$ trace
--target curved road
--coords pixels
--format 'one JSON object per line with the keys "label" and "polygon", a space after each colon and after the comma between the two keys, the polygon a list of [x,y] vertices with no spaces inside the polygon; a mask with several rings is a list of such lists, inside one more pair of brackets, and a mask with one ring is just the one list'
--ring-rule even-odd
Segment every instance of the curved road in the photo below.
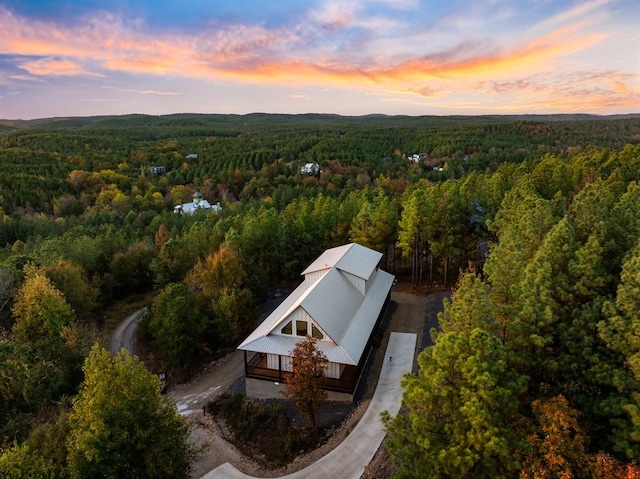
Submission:
{"label": "curved road", "polygon": [[111,337],[110,344],[110,349],[112,354],[115,355],[123,348],[127,350],[133,357],[134,353],[134,340],[135,332],[138,326],[137,322],[139,314],[144,311],[145,307],[141,309],[137,310],[125,318],[118,326]]}

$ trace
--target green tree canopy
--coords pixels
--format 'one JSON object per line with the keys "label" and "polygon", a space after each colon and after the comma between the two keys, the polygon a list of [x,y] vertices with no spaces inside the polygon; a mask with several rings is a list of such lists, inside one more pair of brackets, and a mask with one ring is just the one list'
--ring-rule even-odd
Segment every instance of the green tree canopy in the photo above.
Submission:
{"label": "green tree canopy", "polygon": [[187,275],[185,282],[190,289],[205,302],[214,298],[226,287],[233,288],[237,288],[241,287],[246,276],[241,260],[237,251],[231,247],[223,245],[214,253],[209,255],[203,260],[198,261],[192,269]]}
{"label": "green tree canopy", "polygon": [[27,266],[25,270],[26,278],[16,295],[12,311],[16,320],[12,329],[12,334],[16,341],[38,349],[49,346],[60,341],[65,329],[72,326],[75,320],[74,312],[66,301],[64,296],[43,273],[32,266]]}
{"label": "green tree canopy", "polygon": [[68,479],[70,475],[66,467],[67,453],[66,442],[69,432],[67,416],[66,412],[61,412],[53,422],[41,424],[34,428],[25,442],[7,449],[0,455],[0,477],[8,479],[38,478],[57,479]]}
{"label": "green tree canopy", "polygon": [[143,323],[143,327],[150,336],[159,353],[167,361],[169,368],[181,365],[187,368],[200,351],[204,343],[204,334],[207,329],[207,318],[202,314],[196,296],[184,284],[171,283],[164,288],[155,299],[148,317]]}
{"label": "green tree canopy", "polygon": [[485,478],[512,477],[519,470],[518,451],[523,446],[514,426],[517,422],[518,396],[524,389],[525,384],[522,377],[510,370],[502,344],[499,339],[478,328],[467,335],[452,332],[439,335],[435,344],[421,353],[418,358],[420,369],[418,376],[407,376],[403,382],[404,389],[403,400],[409,412],[394,417],[383,416],[388,433],[388,447],[395,460],[398,478],[460,478],[464,477]]}
{"label": "green tree canopy", "polygon": [[120,478],[127,477],[150,478],[175,478],[188,477],[193,451],[188,442],[189,427],[185,419],[178,414],[170,398],[161,396],[159,381],[156,376],[152,375],[137,358],[132,358],[124,349],[113,359],[108,351],[96,345],[91,351],[85,362],[84,368],[85,378],[69,417],[70,432],[67,440],[69,472],[72,478]]}
{"label": "green tree canopy", "polygon": [[609,349],[616,353],[617,367],[609,372],[608,378],[619,394],[607,402],[618,413],[612,421],[615,449],[629,458],[640,459],[640,241],[624,264],[615,301],[606,303],[604,309],[607,318],[598,324],[599,333]]}
{"label": "green tree canopy", "polygon": [[350,240],[380,252],[386,252],[389,245],[394,242],[396,235],[398,219],[398,207],[396,201],[385,195],[381,188],[377,188],[372,194],[371,200],[364,194],[360,208],[351,225]]}
{"label": "green tree canopy", "polygon": [[77,317],[86,320],[90,319],[97,305],[97,300],[99,292],[95,285],[90,283],[82,267],[69,260],[59,260],[54,263],[42,268],[43,272],[62,293],[69,304],[73,309]]}

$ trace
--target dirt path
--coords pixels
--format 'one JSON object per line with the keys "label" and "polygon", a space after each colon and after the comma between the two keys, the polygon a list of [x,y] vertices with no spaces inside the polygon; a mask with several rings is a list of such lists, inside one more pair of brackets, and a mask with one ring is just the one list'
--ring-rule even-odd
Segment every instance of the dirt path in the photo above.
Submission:
{"label": "dirt path", "polygon": [[137,323],[138,315],[145,309],[143,308],[132,313],[123,320],[118,326],[111,337],[110,346],[111,353],[115,355],[123,348],[127,350],[133,357],[134,353],[134,341],[135,333],[138,327]]}
{"label": "dirt path", "polygon": [[193,467],[192,477],[199,478],[216,467],[226,462],[230,462],[234,464],[248,460],[238,450],[225,440],[217,425],[211,421],[209,416],[203,416],[203,407],[229,388],[236,380],[244,374],[244,366],[243,353],[237,350],[210,364],[202,373],[189,383],[180,385],[171,389],[168,394],[174,401],[180,413],[189,417],[193,425],[191,436],[191,441],[202,451]]}

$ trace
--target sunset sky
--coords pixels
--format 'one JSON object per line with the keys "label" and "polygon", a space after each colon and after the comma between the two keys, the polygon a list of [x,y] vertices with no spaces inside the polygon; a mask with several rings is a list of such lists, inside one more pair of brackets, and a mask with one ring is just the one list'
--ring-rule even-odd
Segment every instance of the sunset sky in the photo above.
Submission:
{"label": "sunset sky", "polygon": [[606,114],[640,112],[640,0],[553,1],[411,0],[167,0],[50,0],[0,0],[0,118],[6,119],[139,113],[158,114],[185,112],[214,113],[335,113],[352,116],[373,113],[416,115],[546,113],[583,113]]}

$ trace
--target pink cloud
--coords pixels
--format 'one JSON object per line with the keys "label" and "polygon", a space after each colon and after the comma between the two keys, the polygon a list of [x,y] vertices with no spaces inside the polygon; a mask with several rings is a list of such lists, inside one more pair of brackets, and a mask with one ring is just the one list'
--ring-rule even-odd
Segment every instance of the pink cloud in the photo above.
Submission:
{"label": "pink cloud", "polygon": [[102,86],[103,90],[104,89],[114,90],[127,93],[132,93],[142,95],[148,95],[171,96],[178,96],[184,94],[181,92],[166,91],[150,90],[142,90],[134,89],[120,88],[108,86]]}
{"label": "pink cloud", "polygon": [[68,60],[48,58],[37,60],[20,63],[20,67],[32,75],[37,76],[93,76],[102,76],[99,74],[86,71],[81,66],[74,62]]}

